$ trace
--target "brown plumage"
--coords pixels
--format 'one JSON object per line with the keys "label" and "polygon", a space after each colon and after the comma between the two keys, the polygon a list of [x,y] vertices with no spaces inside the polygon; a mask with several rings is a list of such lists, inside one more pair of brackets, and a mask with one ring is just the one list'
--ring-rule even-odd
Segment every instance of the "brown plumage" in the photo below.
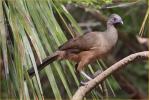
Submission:
{"label": "brown plumage", "polygon": [[[79,37],[78,37],[71,39],[65,43],[61,46],[59,48],[53,55],[48,57],[49,58],[44,59],[43,63],[39,65],[37,65],[39,71],[40,70],[44,68],[44,67],[55,60],[60,59],[58,60],[67,59],[73,61],[77,63],[77,71],[82,72],[83,68],[89,64],[97,59],[102,57],[108,53],[116,43],[118,39],[118,36],[116,28],[113,26],[118,23],[122,23],[122,20],[120,16],[116,14],[112,14],[109,18],[107,22],[107,30],[106,30],[103,32],[93,32],[87,33]],[[30,75],[33,75],[35,73],[33,68],[28,71]],[[82,74],[84,75],[84,71]],[[87,78],[89,78],[88,76]]]}

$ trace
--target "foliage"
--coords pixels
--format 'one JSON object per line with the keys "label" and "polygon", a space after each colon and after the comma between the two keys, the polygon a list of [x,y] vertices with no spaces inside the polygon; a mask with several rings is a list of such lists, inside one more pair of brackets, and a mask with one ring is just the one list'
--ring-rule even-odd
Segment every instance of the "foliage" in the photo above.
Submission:
{"label": "foliage", "polygon": [[[36,97],[40,98],[44,98],[44,92],[49,90],[53,92],[54,96],[57,100],[62,99],[63,94],[61,94],[61,89],[67,93],[63,95],[70,98],[75,90],[71,88],[72,83],[70,82],[74,81],[73,85],[79,86],[78,80],[74,72],[73,64],[67,61],[59,62],[55,62],[45,68],[44,72],[38,74],[36,62],[40,63],[39,62],[54,51],[59,46],[67,40],[65,35],[63,31],[55,18],[54,12],[58,13],[59,16],[63,22],[66,26],[67,29],[68,27],[62,14],[67,17],[73,27],[80,33],[81,33],[80,29],[77,24],[73,18],[65,8],[63,5],[57,3],[57,5],[53,4],[57,1],[54,2],[50,0],[43,0],[45,1],[37,0],[20,0],[22,1],[14,0],[10,0],[6,1],[1,1],[3,5],[3,9],[1,6],[1,10],[3,11],[3,18],[6,19],[6,22],[1,24],[3,27],[4,33],[3,30],[1,35],[2,41],[2,56],[1,57],[4,62],[5,71],[6,79],[2,79],[2,84],[7,83],[7,88],[3,93],[2,98],[36,98]],[[27,73],[27,69],[34,66],[36,76],[30,79]],[[42,78],[48,79],[48,83],[50,86],[46,87],[41,81]],[[70,73],[68,78],[66,72]],[[44,75],[46,72],[46,78]]]}
{"label": "foliage", "polygon": [[112,0],[60,0],[61,2],[65,4],[65,3],[68,4],[72,4],[73,3],[74,4],[88,6],[98,8],[100,8],[102,5],[107,4],[111,4],[112,2]]}
{"label": "foliage", "polygon": [[[66,35],[69,35],[74,38],[75,34],[70,28],[70,25],[79,35],[83,33],[81,29],[76,21],[68,11],[63,4],[72,4],[89,6],[93,7],[98,8],[105,4],[111,4],[112,0],[55,0],[1,0],[0,3],[0,53],[1,81],[0,83],[2,92],[0,99],[37,99],[50,98],[59,100],[65,98],[70,99],[76,90],[79,85],[79,82],[74,70],[74,63],[67,61],[56,61],[46,67],[43,71],[39,72],[37,70],[37,63],[39,63],[45,58],[57,49],[58,45],[59,46],[69,39]],[[117,83],[113,77],[110,77],[110,80],[106,80],[106,88],[114,94],[113,89],[120,89]],[[102,69],[103,65],[105,67],[104,63],[97,61],[96,65],[89,65],[87,71],[88,73],[92,74],[98,69]],[[86,98],[92,98],[97,99],[102,98],[102,93],[94,90]],[[28,76],[27,71],[30,67],[34,67],[35,71],[35,75],[32,79]]]}

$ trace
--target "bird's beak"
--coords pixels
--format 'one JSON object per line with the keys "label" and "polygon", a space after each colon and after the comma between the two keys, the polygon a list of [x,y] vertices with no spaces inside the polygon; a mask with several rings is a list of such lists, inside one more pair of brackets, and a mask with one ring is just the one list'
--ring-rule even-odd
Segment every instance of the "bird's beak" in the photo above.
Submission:
{"label": "bird's beak", "polygon": [[123,21],[121,19],[120,23],[123,24]]}

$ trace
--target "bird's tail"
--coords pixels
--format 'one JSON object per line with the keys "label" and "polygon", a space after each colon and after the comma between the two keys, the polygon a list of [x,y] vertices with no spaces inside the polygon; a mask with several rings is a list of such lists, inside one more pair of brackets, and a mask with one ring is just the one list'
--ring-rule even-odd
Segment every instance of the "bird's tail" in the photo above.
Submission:
{"label": "bird's tail", "polygon": [[[38,72],[39,71],[40,71],[46,66],[56,60],[57,60],[58,56],[58,55],[59,54],[55,53],[42,60],[42,63],[37,65]],[[28,71],[29,76],[32,77],[35,73],[35,71],[33,67],[31,67]]]}

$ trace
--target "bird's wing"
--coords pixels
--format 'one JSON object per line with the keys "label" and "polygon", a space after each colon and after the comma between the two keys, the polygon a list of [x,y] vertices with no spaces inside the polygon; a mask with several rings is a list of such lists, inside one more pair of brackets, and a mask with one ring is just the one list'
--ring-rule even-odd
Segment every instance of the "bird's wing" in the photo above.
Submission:
{"label": "bird's wing", "polygon": [[71,39],[65,43],[61,46],[60,45],[59,50],[76,49],[77,49],[81,51],[84,50],[88,50],[94,47],[99,46],[100,46],[100,39],[102,34],[99,33],[101,32],[89,32],[91,33],[87,33],[79,37],[77,37],[73,39]]}
{"label": "bird's wing", "polygon": [[59,47],[59,51],[60,50],[73,49],[74,48],[75,50],[77,42],[80,37],[76,37],[74,38],[69,40]]}

